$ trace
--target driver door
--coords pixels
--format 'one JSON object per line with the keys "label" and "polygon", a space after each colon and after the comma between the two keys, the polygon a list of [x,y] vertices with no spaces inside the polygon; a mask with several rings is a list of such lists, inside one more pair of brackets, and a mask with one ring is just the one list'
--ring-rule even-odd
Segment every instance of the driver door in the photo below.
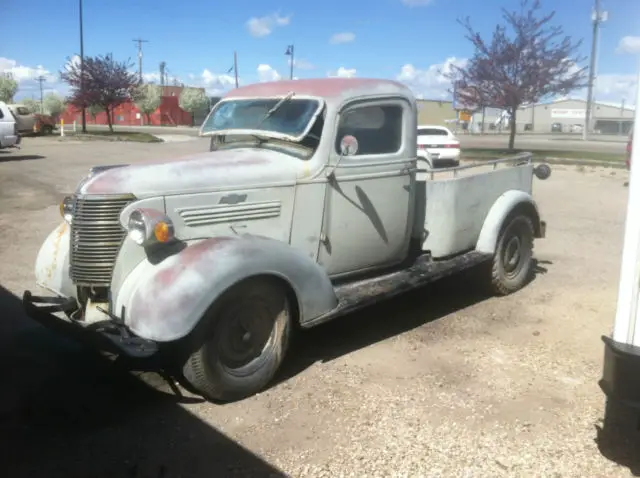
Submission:
{"label": "driver door", "polygon": [[353,101],[345,106],[339,115],[334,146],[330,155],[329,167],[330,175],[326,188],[325,205],[322,227],[322,241],[317,260],[331,277],[341,276],[396,264],[402,261],[407,255],[412,222],[416,160],[413,154],[415,147],[416,116],[411,104],[404,99],[398,98]]}

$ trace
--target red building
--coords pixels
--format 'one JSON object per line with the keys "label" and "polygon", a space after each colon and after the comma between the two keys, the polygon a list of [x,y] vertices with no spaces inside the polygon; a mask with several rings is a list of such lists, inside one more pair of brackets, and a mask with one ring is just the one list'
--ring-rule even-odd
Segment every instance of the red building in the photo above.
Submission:
{"label": "red building", "polygon": [[[133,102],[129,101],[113,109],[112,114],[112,125],[158,125],[175,126],[184,125],[191,126],[193,121],[191,113],[187,112],[180,108],[179,103],[179,95],[183,87],[179,86],[164,86],[160,107],[147,118],[147,115],[140,112]],[[61,117],[66,124],[71,124],[75,121],[81,124],[81,110],[69,105]],[[108,124],[107,119],[106,112],[102,111],[94,116],[87,110],[86,119],[87,124],[97,124],[104,125]]]}

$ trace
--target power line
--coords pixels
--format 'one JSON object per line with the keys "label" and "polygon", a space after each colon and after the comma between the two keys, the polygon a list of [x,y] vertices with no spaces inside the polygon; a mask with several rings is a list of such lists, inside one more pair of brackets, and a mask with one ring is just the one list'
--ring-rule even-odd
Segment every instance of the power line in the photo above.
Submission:
{"label": "power line", "polygon": [[142,83],[143,76],[142,78],[142,57],[143,59],[142,43],[145,43],[150,41],[146,40],[138,38],[139,39],[133,39],[132,41],[137,43],[138,45],[138,52],[139,74],[139,78]]}
{"label": "power line", "polygon": [[608,12],[600,10],[600,0],[594,0],[594,9],[591,16],[593,24],[593,34],[590,61],[588,86],[587,101],[585,116],[585,122],[583,132],[583,140],[587,140],[590,127],[591,114],[593,107],[593,93],[596,74],[597,55],[598,39],[600,24],[605,22],[608,16]]}
{"label": "power line", "polygon": [[43,100],[43,84],[46,80],[45,76],[40,76],[35,79],[39,82],[40,90],[40,113],[44,113]]}

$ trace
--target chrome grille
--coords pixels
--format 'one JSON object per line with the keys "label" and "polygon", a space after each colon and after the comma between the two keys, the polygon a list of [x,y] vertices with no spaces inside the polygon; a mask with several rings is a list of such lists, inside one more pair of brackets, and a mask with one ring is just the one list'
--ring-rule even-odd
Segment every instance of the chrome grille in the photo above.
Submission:
{"label": "chrome grille", "polygon": [[123,208],[135,199],[132,195],[94,198],[75,198],[74,214],[71,226],[70,257],[70,272],[71,278],[77,285],[110,286],[115,261],[126,232],[120,225],[119,216]]}

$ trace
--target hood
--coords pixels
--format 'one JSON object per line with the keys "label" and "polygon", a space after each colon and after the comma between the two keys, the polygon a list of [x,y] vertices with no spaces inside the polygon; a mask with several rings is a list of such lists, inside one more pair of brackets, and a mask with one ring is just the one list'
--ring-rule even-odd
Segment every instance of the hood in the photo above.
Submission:
{"label": "hood", "polygon": [[94,176],[89,176],[78,187],[76,192],[80,194],[97,195],[132,194],[139,198],[179,193],[201,192],[220,189],[232,189],[295,184],[300,161],[295,158],[280,152],[258,148],[239,149],[208,152],[167,161],[145,162],[102,170]]}

